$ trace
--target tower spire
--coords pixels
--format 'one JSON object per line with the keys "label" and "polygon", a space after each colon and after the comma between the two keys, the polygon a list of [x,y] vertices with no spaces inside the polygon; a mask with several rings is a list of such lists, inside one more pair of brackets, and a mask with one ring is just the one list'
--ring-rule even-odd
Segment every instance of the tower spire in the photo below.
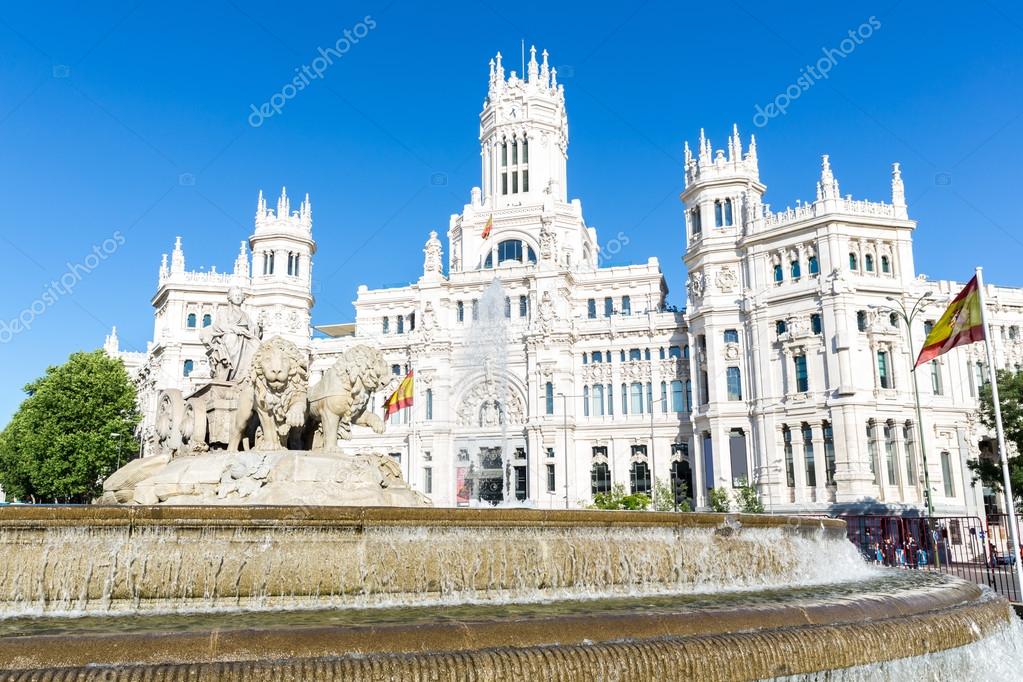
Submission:
{"label": "tower spire", "polygon": [[542,62],[540,68],[540,79],[542,87],[549,87],[550,71],[548,63],[548,53],[546,49],[542,50]]}
{"label": "tower spire", "polygon": [[176,236],[175,244],[171,259],[171,273],[183,273],[185,269],[185,260],[183,252],[181,236]]}
{"label": "tower spire", "polygon": [[533,44],[530,49],[530,59],[527,68],[528,81],[535,84],[539,76],[539,68],[536,59],[536,48]]}
{"label": "tower spire", "polygon": [[896,217],[904,219],[908,217],[904,186],[901,173],[901,167],[899,162],[892,163],[891,181],[892,203],[896,213]]}
{"label": "tower spire", "polygon": [[504,81],[504,69],[502,63],[502,56],[500,50],[496,56],[496,72],[495,70],[496,79],[500,81]]}
{"label": "tower spire", "polygon": [[829,155],[825,154],[822,157],[822,163],[821,176],[817,188],[817,200],[835,199],[839,198],[839,188],[837,180],[833,175],[829,159]]}

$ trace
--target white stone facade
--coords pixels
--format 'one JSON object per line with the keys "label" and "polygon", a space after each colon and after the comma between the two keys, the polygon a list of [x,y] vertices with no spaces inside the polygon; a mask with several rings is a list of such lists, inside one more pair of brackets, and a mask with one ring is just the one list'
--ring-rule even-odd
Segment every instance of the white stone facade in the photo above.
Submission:
{"label": "white stone facade", "polygon": [[[975,417],[982,344],[960,349],[919,370],[924,427],[917,425],[910,368],[914,358],[901,325],[883,307],[931,292],[935,301],[917,318],[913,333],[917,349],[924,335],[924,322],[938,318],[961,284],[930,281],[915,271],[910,220],[898,164],[893,165],[891,203],[843,198],[826,155],[815,200],[777,213],[764,203],[754,139],[746,150],[734,128],[726,150],[715,151],[701,132],[697,154],[685,147],[685,240],[677,240],[689,272],[686,313],[666,308],[667,286],[655,257],[641,265],[603,267],[597,231],[586,223],[579,199],[568,200],[566,96],[554,69],[532,49],[526,75],[505,74],[500,55],[491,64],[489,86],[480,120],[481,184],[449,223],[446,248],[434,231],[425,244],[423,276],[407,287],[357,291],[355,324],[322,326],[327,336],[311,338],[311,258],[315,251],[309,197],[294,214],[283,191],[274,212],[259,198],[255,230],[230,273],[186,271],[180,241],[160,269],[153,340],[146,353],[121,353],[114,333],[105,346],[138,373],[145,435],[151,434],[156,389],[177,387],[186,393],[208,372],[199,331],[224,303],[228,287],[239,286],[248,294],[244,306],[268,337],[282,334],[311,352],[312,382],[349,346],[361,342],[382,348],[394,370],[393,381],[373,398],[376,411],[408,370],[415,371],[415,405],[390,419],[384,436],[356,427],[344,448],[386,451],[398,458],[408,481],[442,506],[516,498],[544,508],[579,507],[612,482],[643,489],[651,479],[685,478],[694,507],[707,507],[709,489],[753,481],[770,511],[821,511],[881,506],[897,509],[923,506],[920,437],[924,439],[937,512],[983,514],[984,491],[971,485],[965,462],[981,453],[983,431]],[[988,287],[999,367],[1023,364],[1023,290]]]}

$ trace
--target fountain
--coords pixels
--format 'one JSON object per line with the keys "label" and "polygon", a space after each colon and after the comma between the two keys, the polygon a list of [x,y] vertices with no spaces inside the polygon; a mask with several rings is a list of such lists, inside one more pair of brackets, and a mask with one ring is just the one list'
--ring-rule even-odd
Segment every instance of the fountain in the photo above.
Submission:
{"label": "fountain", "polygon": [[[160,426],[165,453],[133,462],[111,476],[97,505],[0,507],[0,680],[596,680],[906,680],[1014,678],[1023,649],[1023,629],[1005,600],[982,587],[943,574],[878,568],[865,563],[847,538],[842,521],[762,515],[491,509],[433,509],[401,479],[401,472],[386,455],[343,455],[336,446],[357,423],[382,431],[384,423],[366,409],[370,393],[383,387],[389,370],[377,350],[355,345],[314,386],[307,386],[304,355],[283,338],[257,343],[239,309],[210,335],[211,359],[220,364],[212,382],[187,397],[164,392]],[[494,427],[494,442],[467,444],[497,461],[499,496],[507,493],[504,463],[508,448],[503,291],[496,279],[483,298],[485,313],[470,363],[480,366],[493,413],[478,417]]]}

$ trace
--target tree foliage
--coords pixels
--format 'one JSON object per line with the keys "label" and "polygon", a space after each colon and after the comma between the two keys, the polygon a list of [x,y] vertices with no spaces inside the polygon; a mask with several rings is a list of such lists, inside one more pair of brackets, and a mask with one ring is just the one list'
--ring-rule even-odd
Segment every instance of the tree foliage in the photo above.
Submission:
{"label": "tree foliage", "polygon": [[721,487],[714,487],[709,494],[709,505],[713,512],[722,513],[726,513],[730,511],[731,505],[729,494],[725,488]]}
{"label": "tree foliage", "polygon": [[765,510],[758,493],[756,489],[746,478],[742,478],[737,493],[737,505],[740,512],[749,514],[764,513]]}
{"label": "tree foliage", "polygon": [[[1023,452],[1023,373],[1000,370],[996,372],[1004,432],[1007,444],[1014,445],[1017,453]],[[1003,476],[1000,462],[996,456],[995,460],[980,458],[968,461],[967,465],[973,473],[974,481],[980,481],[996,493],[1001,493],[1003,489]],[[1009,458],[1010,477],[1017,509],[1023,509],[1023,458],[1018,455]],[[991,384],[985,384],[980,393],[980,422],[994,432],[996,426]]]}
{"label": "tree foliage", "polygon": [[685,482],[679,480],[675,482],[678,488],[679,503],[676,505],[675,498],[675,492],[669,482],[664,479],[656,479],[654,482],[653,495],[653,507],[655,511],[672,511],[687,512],[692,511],[691,507],[686,497],[687,491]]}
{"label": "tree foliage", "polygon": [[612,486],[611,491],[594,495],[594,501],[591,508],[605,510],[647,510],[651,503],[651,498],[643,493],[626,494],[624,485],[619,483]]}
{"label": "tree foliage", "polygon": [[0,436],[0,483],[8,497],[24,501],[51,502],[88,502],[100,492],[102,480],[116,469],[119,458],[122,465],[137,453],[139,446],[133,434],[139,419],[135,402],[135,391],[121,360],[111,358],[101,351],[73,353],[64,365],[48,367],[44,376],[23,387],[27,396]]}

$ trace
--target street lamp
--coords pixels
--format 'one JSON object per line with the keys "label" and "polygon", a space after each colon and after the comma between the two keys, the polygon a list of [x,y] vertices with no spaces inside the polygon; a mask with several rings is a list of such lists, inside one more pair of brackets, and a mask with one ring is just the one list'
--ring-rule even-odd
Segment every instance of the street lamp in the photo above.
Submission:
{"label": "street lamp", "polygon": [[[914,348],[912,324],[916,316],[929,303],[933,293],[929,291],[920,296],[908,310],[903,301],[891,296],[885,298],[894,305],[886,307],[890,312],[897,315],[905,322],[907,343],[911,354]],[[921,407],[916,367],[912,368],[914,396],[922,464],[924,477],[925,497],[928,515],[933,517],[934,510],[930,484]]]}
{"label": "street lamp", "polygon": [[123,440],[122,434],[118,432],[116,432],[109,434],[109,439],[117,439],[118,445],[117,469],[120,469],[121,463],[120,465]]}

